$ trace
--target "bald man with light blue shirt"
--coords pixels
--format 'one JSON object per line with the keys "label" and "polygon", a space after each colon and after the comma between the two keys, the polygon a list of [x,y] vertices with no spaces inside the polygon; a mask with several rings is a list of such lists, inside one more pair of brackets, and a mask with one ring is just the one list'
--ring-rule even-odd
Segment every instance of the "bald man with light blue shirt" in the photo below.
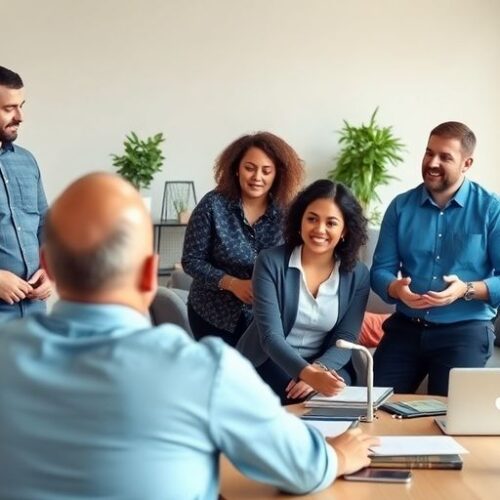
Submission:
{"label": "bald man with light blue shirt", "polygon": [[282,409],[272,391],[262,382],[249,363],[220,339],[208,338],[196,343],[181,329],[173,325],[152,327],[146,313],[156,289],[157,257],[151,253],[153,245],[151,221],[135,188],[117,177],[106,174],[92,174],[75,182],[58,198],[48,213],[42,263],[54,280],[61,300],[48,316],[38,314],[6,325],[0,339],[0,498],[80,499],[217,499],[220,452],[247,476],[295,494],[304,494],[328,487],[337,475],[356,470],[369,464],[368,449],[378,441],[355,430],[328,441],[317,431]]}

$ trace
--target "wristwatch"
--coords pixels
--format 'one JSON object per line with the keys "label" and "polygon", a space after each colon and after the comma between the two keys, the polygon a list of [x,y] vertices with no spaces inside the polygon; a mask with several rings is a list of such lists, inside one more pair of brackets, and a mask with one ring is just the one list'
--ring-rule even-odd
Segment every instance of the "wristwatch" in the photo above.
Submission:
{"label": "wristwatch", "polygon": [[472,282],[467,282],[466,285],[466,290],[463,296],[463,299],[466,301],[470,301],[474,298],[475,292],[474,286]]}

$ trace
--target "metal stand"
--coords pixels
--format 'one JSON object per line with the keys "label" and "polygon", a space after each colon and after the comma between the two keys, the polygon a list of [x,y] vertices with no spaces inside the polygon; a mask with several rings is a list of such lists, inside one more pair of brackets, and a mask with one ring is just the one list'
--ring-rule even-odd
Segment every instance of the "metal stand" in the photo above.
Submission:
{"label": "metal stand", "polygon": [[162,221],[179,221],[179,214],[186,212],[191,212],[197,204],[197,200],[194,183],[193,181],[166,181],[165,183],[162,203],[161,216]]}

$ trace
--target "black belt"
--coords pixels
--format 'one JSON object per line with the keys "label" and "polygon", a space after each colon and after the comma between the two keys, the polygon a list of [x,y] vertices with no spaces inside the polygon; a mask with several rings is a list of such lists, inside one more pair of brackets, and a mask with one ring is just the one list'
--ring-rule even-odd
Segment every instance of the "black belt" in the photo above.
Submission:
{"label": "black belt", "polygon": [[470,321],[462,321],[451,323],[439,323],[428,321],[422,318],[418,317],[409,317],[402,313],[396,313],[400,318],[424,328],[434,328],[441,327],[458,326],[464,323],[470,323]]}

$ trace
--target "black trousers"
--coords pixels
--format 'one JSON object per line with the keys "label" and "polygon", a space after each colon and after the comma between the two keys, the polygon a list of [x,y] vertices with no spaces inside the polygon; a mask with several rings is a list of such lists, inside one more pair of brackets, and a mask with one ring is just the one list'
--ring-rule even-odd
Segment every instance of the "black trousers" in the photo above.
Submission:
{"label": "black trousers", "polygon": [[400,313],[395,313],[384,322],[383,327],[385,333],[374,354],[374,383],[378,386],[394,387],[395,393],[414,393],[424,378],[428,374],[428,394],[447,396],[449,371],[455,367],[484,367],[492,353],[494,337],[492,321],[465,321],[447,324],[417,323]]}
{"label": "black trousers", "polygon": [[222,338],[226,343],[235,348],[235,346],[242,335],[249,326],[250,322],[245,316],[244,314],[241,314],[234,331],[230,332],[216,327],[204,320],[200,315],[196,313],[192,307],[188,304],[188,315],[189,323],[194,337],[197,341],[206,336],[214,336]]}

